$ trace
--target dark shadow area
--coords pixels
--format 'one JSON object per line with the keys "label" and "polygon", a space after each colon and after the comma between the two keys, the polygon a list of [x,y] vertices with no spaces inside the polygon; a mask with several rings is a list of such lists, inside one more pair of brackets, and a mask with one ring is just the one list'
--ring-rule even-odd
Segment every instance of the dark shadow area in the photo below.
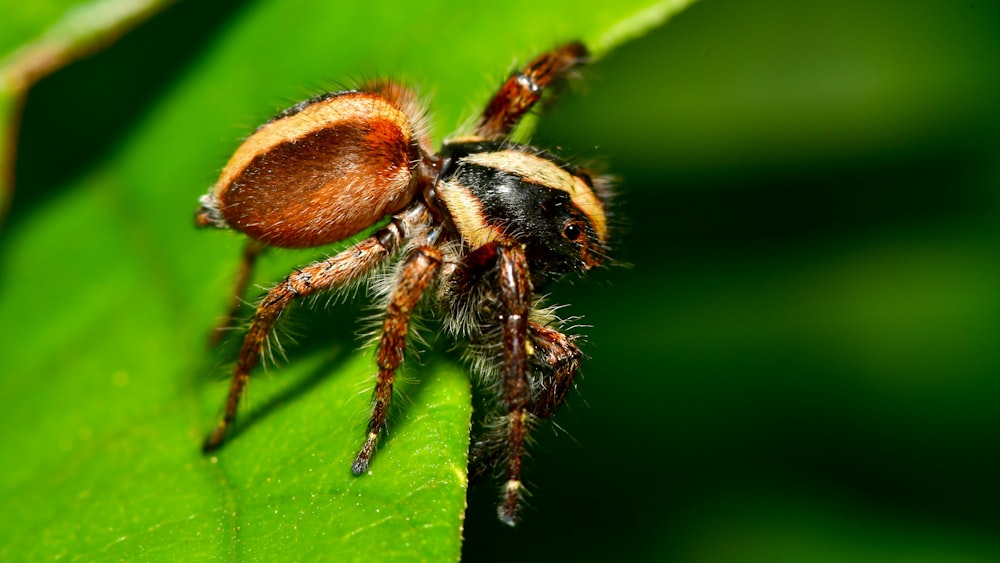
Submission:
{"label": "dark shadow area", "polygon": [[[983,146],[955,146],[911,155],[904,159],[870,163],[836,162],[812,171],[774,171],[769,174],[759,173],[709,184],[702,182],[683,183],[666,177],[671,187],[666,190],[655,178],[624,170],[626,195],[619,210],[624,224],[615,258],[640,265],[655,255],[660,259],[668,256],[681,260],[697,260],[707,255],[778,251],[834,240],[844,236],[861,237],[897,230],[916,228],[970,226],[991,221],[997,193],[984,179],[991,162]],[[942,184],[951,188],[943,193]]]}
{"label": "dark shadow area", "polygon": [[268,400],[257,405],[252,410],[240,414],[237,418],[236,424],[227,432],[225,441],[230,442],[236,439],[245,431],[259,423],[263,423],[272,415],[287,407],[293,408],[297,399],[311,392],[332,373],[336,372],[349,356],[348,354],[338,354],[327,359],[306,376],[302,377],[294,384]]}
{"label": "dark shadow area", "polygon": [[[236,424],[227,435],[227,442],[234,439],[254,425],[266,422],[267,418],[284,408],[293,408],[299,398],[308,394],[327,378],[336,376],[342,366],[360,354],[374,355],[375,346],[365,346],[369,339],[361,337],[378,326],[370,318],[381,313],[370,305],[368,296],[360,291],[356,298],[345,302],[336,299],[327,306],[327,295],[320,295],[317,299],[292,305],[279,323],[279,332],[291,332],[293,337],[283,338],[284,358],[277,357],[271,373],[276,377],[285,377],[280,371],[282,366],[293,365],[302,359],[320,355],[326,357],[321,365],[266,402],[258,401],[253,409],[238,415]],[[447,338],[439,336],[440,326],[436,320],[429,319],[421,323],[424,327],[420,334],[427,344],[408,347],[403,371],[397,374],[388,419],[390,429],[406,419],[408,404],[418,401],[424,390],[422,370],[438,361],[463,366],[459,353]],[[212,354],[217,366],[230,366],[203,370],[204,376],[199,379],[199,386],[230,378],[246,330],[235,328]],[[245,327],[249,322],[249,318],[239,318],[236,326]],[[259,365],[251,374],[251,380],[263,371]],[[226,395],[219,394],[220,414]],[[248,316],[253,312],[248,305],[241,311]],[[380,441],[378,447],[383,447],[390,437]]]}
{"label": "dark shadow area", "polygon": [[[283,377],[280,372],[281,366],[293,365],[302,359],[319,354],[327,358],[320,366],[268,401],[256,403],[254,410],[239,413],[235,426],[227,433],[227,441],[232,440],[248,428],[287,406],[292,407],[298,398],[309,393],[327,377],[334,377],[340,367],[358,353],[371,354],[371,349],[360,350],[362,343],[357,334],[366,327],[359,319],[361,315],[370,313],[363,303],[338,303],[329,307],[322,306],[325,301],[292,304],[279,322],[279,334],[286,334],[281,339],[285,357],[275,356],[276,366],[270,366],[277,377]],[[223,380],[229,381],[253,310],[248,304],[242,308],[240,317],[228,336],[208,355],[209,359],[195,383],[201,386]],[[259,365],[251,372],[251,382],[264,369]],[[225,400],[225,393],[218,397],[220,416]]]}

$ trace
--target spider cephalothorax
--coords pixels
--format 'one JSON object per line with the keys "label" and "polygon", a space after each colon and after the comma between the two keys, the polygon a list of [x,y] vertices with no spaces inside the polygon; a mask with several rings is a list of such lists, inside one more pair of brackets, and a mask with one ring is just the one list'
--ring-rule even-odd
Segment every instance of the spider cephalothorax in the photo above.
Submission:
{"label": "spider cephalothorax", "polygon": [[399,260],[387,298],[376,356],[378,368],[369,431],[351,470],[358,476],[366,472],[384,427],[395,373],[402,361],[412,310],[423,301],[431,301],[447,331],[468,342],[476,373],[496,381],[500,400],[490,440],[480,441],[481,450],[499,454],[506,476],[498,515],[508,525],[516,523],[525,439],[532,419],[552,416],[564,400],[578,370],[581,353],[571,338],[559,332],[554,316],[539,307],[536,289],[571,272],[584,272],[603,263],[608,233],[606,181],[545,151],[508,141],[511,131],[549,85],[586,60],[585,46],[575,41],[540,56],[509,78],[488,104],[471,135],[446,142],[438,154],[431,149],[422,108],[408,89],[391,82],[372,82],[354,90],[325,94],[294,106],[260,127],[239,147],[208,194],[202,197],[196,224],[235,229],[250,237],[233,303],[238,303],[256,256],[264,247],[311,247],[343,240],[391,215],[389,223],[372,236],[331,257],[298,269],[268,291],[256,310],[240,351],[223,417],[204,444],[205,451],[218,449],[235,418],[239,400],[266,341],[283,311],[294,299],[347,286],[391,260]]}

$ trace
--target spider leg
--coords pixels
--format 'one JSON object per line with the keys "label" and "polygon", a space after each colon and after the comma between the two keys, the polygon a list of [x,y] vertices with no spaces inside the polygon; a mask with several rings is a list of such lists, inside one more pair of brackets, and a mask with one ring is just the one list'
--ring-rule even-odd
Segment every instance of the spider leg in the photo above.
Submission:
{"label": "spider leg", "polygon": [[529,330],[534,350],[532,357],[532,374],[540,383],[528,406],[530,413],[542,418],[552,417],[565,400],[568,393],[572,388],[575,377],[578,370],[582,353],[569,337],[553,329],[531,322]]}
{"label": "spider leg", "polygon": [[385,427],[388,408],[391,397],[395,372],[402,363],[411,314],[424,291],[432,282],[442,263],[442,253],[433,247],[421,246],[414,250],[408,257],[396,279],[387,309],[377,354],[378,373],[374,393],[372,412],[365,441],[352,466],[352,472],[356,475],[362,475],[367,471],[379,436]]}
{"label": "spider leg", "polygon": [[544,89],[587,60],[589,52],[581,42],[574,41],[542,54],[508,79],[487,105],[475,127],[474,134],[487,139],[499,140],[507,137],[521,119],[541,97]]}
{"label": "spider leg", "polygon": [[249,239],[244,247],[231,298],[229,307],[225,316],[221,318],[209,336],[209,347],[217,345],[224,335],[232,325],[233,319],[237,317],[243,301],[243,297],[249,284],[257,258],[267,247],[262,243],[253,239]]}
{"label": "spider leg", "polygon": [[[539,418],[552,418],[564,402],[573,385],[580,363],[582,353],[569,337],[555,330],[531,321],[528,327],[528,333],[531,345],[528,368],[531,395],[526,406],[527,413]],[[469,461],[469,483],[477,482],[498,465],[499,460],[507,458],[504,451],[497,449],[504,437],[487,434],[482,436],[471,445]]]}
{"label": "spider leg", "polygon": [[251,371],[256,365],[268,338],[285,308],[295,299],[305,297],[317,291],[340,287],[368,272],[391,255],[404,236],[404,230],[399,224],[406,220],[404,211],[377,233],[330,258],[315,262],[294,272],[270,289],[258,306],[241,348],[221,420],[204,442],[203,451],[207,453],[215,450],[222,445],[227,429],[234,423],[240,398],[244,392]]}
{"label": "spider leg", "polygon": [[499,246],[498,251],[500,296],[502,311],[503,388],[507,411],[507,480],[504,486],[498,513],[499,518],[508,525],[515,526],[521,490],[521,472],[525,441],[528,429],[530,393],[528,374],[529,343],[528,338],[528,316],[531,304],[532,289],[523,247],[517,246]]}

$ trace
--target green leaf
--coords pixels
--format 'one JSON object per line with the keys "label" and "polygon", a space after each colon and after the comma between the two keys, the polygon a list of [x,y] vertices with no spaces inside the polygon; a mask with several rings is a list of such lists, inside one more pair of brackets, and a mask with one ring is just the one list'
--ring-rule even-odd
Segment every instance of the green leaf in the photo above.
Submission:
{"label": "green leaf", "polygon": [[[349,464],[363,437],[374,370],[371,352],[354,353],[357,308],[338,306],[329,311],[299,311],[300,346],[288,345],[290,361],[254,375],[234,437],[216,456],[201,456],[198,444],[217,418],[234,352],[230,345],[215,355],[205,352],[205,336],[224,307],[242,242],[228,233],[195,231],[191,225],[194,206],[241,137],[280,108],[316,92],[374,74],[402,77],[432,99],[434,132],[439,139],[473,116],[512,65],[564,40],[582,38],[602,54],[618,42],[660,22],[686,2],[623,2],[582,11],[570,3],[507,2],[497,13],[466,5],[427,1],[406,6],[302,0],[298,2],[259,1],[230,14],[199,48],[189,48],[188,23],[207,17],[200,2],[176,5],[111,49],[113,68],[101,72],[100,97],[138,89],[148,100],[121,122],[114,116],[128,111],[88,96],[86,76],[53,94],[26,109],[14,203],[0,246],[0,319],[4,324],[4,378],[0,379],[0,460],[7,462],[1,482],[0,559],[318,559],[439,560],[459,557],[465,504],[470,388],[465,371],[440,355],[410,360],[401,378],[388,433],[366,477],[352,477]],[[268,254],[253,281],[265,287],[302,263],[337,249]],[[159,50],[135,47],[145,36],[160,40]],[[80,141],[65,136],[84,129]],[[85,68],[100,68],[101,56]]]}

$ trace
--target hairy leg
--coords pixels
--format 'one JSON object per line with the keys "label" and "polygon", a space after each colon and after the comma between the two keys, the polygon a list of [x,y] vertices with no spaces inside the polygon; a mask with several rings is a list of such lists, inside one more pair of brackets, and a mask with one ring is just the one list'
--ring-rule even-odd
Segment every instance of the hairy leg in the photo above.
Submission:
{"label": "hairy leg", "polygon": [[588,55],[586,47],[581,42],[571,42],[544,53],[529,63],[520,71],[512,75],[501,87],[487,105],[475,128],[474,134],[489,139],[502,139],[507,137],[521,119],[541,97],[544,89],[564,76],[578,66],[586,62]]}
{"label": "hairy leg", "polygon": [[525,441],[528,429],[530,391],[528,379],[528,316],[530,308],[532,290],[527,267],[527,261],[522,247],[498,247],[500,294],[502,307],[503,377],[504,400],[507,408],[506,428],[507,432],[507,480],[504,486],[498,513],[500,520],[513,527],[517,521],[517,513],[521,492],[521,472]]}
{"label": "hairy leg", "polygon": [[437,249],[424,246],[414,250],[408,257],[395,281],[383,324],[377,355],[378,372],[373,397],[373,406],[366,439],[352,466],[354,475],[360,475],[366,472],[373,456],[378,438],[385,427],[395,374],[403,359],[410,318],[424,291],[433,280],[441,265],[442,255]]}
{"label": "hairy leg", "polygon": [[260,303],[242,345],[225,405],[223,417],[204,443],[202,451],[209,452],[221,447],[227,430],[235,420],[239,402],[249,379],[250,372],[258,363],[262,351],[281,314],[292,301],[320,291],[340,287],[369,272],[377,265],[389,257],[404,235],[402,227],[394,221],[373,236],[366,239],[330,258],[316,262],[294,272],[272,288]]}
{"label": "hairy leg", "polygon": [[[582,354],[569,337],[555,330],[536,323],[529,323],[528,332],[532,353],[528,354],[528,375],[530,395],[525,408],[530,415],[539,418],[551,418],[563,404],[573,385]],[[471,445],[469,462],[470,474],[470,483],[475,483],[500,467],[502,461],[508,458],[507,446],[508,438],[506,425],[507,419],[505,415],[500,421],[503,433],[498,433],[491,422],[486,422],[486,428],[479,433]]]}

